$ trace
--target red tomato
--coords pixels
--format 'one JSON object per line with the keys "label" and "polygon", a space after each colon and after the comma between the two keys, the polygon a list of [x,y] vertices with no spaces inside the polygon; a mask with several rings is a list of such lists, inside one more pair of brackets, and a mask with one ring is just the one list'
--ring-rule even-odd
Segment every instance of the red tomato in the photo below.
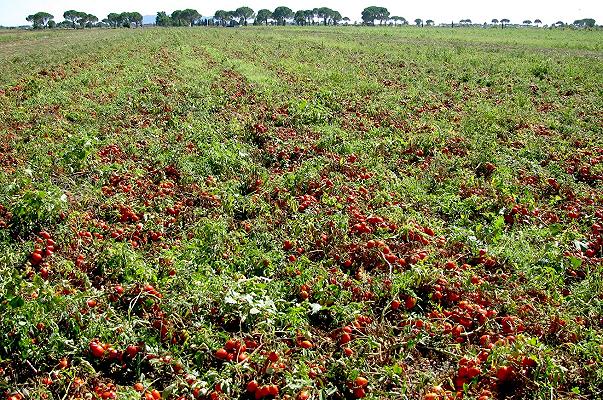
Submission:
{"label": "red tomato", "polygon": [[302,391],[298,394],[297,399],[298,400],[308,400],[310,398],[310,394],[309,393],[305,391]]}
{"label": "red tomato", "polygon": [[249,393],[253,393],[257,390],[259,385],[258,385],[257,381],[253,380],[247,384],[246,388]]}
{"label": "red tomato", "polygon": [[98,358],[102,358],[105,354],[105,350],[99,342],[95,341],[94,341],[90,343],[89,347],[91,352],[94,357]]}
{"label": "red tomato", "polygon": [[279,392],[279,387],[276,385],[269,385],[268,388],[268,395],[273,396],[278,396]]}
{"label": "red tomato", "polygon": [[217,358],[222,360],[227,359],[228,355],[228,352],[223,348],[219,348],[215,353],[215,355]]}
{"label": "red tomato", "polygon": [[356,378],[355,381],[356,386],[361,387],[363,387],[367,385],[369,380],[364,377],[359,376],[359,377]]}
{"label": "red tomato", "polygon": [[31,254],[31,260],[32,264],[36,265],[40,263],[41,262],[43,258],[42,254],[38,252],[35,252]]}

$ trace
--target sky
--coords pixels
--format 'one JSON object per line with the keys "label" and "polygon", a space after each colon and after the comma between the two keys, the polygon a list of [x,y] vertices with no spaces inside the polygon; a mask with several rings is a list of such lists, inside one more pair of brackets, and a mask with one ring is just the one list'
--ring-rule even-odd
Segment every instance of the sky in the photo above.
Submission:
{"label": "sky", "polygon": [[241,6],[247,5],[257,11],[262,8],[272,9],[282,5],[287,6],[294,10],[307,9],[324,6],[337,10],[354,21],[360,20],[361,11],[368,6],[374,5],[387,7],[391,14],[403,17],[412,22],[415,18],[431,19],[438,23],[470,18],[474,23],[506,18],[518,24],[527,19],[540,19],[546,24],[551,24],[560,20],[569,23],[582,18],[594,18],[598,24],[603,24],[603,0],[511,0],[499,1],[477,0],[420,0],[405,2],[393,0],[317,0],[229,0],[217,1],[185,0],[95,0],[0,0],[0,26],[15,26],[28,24],[25,19],[27,15],[40,11],[46,11],[55,16],[55,21],[59,22],[63,20],[62,15],[65,10],[73,9],[93,14],[102,19],[110,12],[136,11],[144,15],[154,15],[159,11],[171,12],[175,9],[193,8],[199,11],[202,15],[209,16],[217,9],[233,10]]}

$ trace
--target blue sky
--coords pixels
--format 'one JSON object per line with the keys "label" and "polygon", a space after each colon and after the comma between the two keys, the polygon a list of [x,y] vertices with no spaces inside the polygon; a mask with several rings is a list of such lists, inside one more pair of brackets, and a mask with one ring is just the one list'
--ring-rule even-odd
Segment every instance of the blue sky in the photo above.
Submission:
{"label": "blue sky", "polygon": [[342,0],[280,0],[276,1],[266,0],[227,0],[214,2],[187,0],[133,0],[127,1],[117,0],[86,1],[82,0],[0,0],[0,25],[11,26],[26,24],[25,17],[38,11],[45,11],[54,15],[57,22],[62,20],[62,12],[71,8],[91,13],[102,19],[110,12],[137,11],[144,15],[154,15],[158,11],[170,12],[175,9],[192,8],[196,9],[204,15],[212,15],[216,9],[234,9],[245,4],[256,10],[263,8],[273,9],[278,6],[285,5],[295,10],[326,6],[337,10],[352,20],[359,20],[362,9],[370,5],[377,5],[387,7],[393,15],[402,16],[411,21],[416,18],[433,19],[436,23],[469,18],[474,22],[489,21],[493,18],[508,18],[513,22],[520,22],[526,19],[539,19],[548,24],[561,20],[568,22],[587,17],[595,18],[598,24],[603,24],[603,0],[576,0],[572,1],[546,0],[509,0],[496,2],[485,0],[459,0],[455,1],[437,0],[425,0],[405,2],[393,0],[362,1]]}

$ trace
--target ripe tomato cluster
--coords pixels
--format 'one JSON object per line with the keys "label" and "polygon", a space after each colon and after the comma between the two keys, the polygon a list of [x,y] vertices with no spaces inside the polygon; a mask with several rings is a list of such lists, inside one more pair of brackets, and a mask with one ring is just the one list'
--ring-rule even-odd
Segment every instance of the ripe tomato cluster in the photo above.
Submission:
{"label": "ripe tomato cluster", "polygon": [[40,276],[44,279],[48,279],[50,271],[49,268],[50,266],[49,261],[55,251],[56,244],[49,233],[45,231],[40,231],[35,245],[34,250],[30,256],[30,261],[33,266],[38,267]]}
{"label": "ripe tomato cluster", "polygon": [[219,348],[215,353],[216,358],[226,361],[233,361],[242,362],[246,361],[249,357],[247,350],[247,343],[252,345],[251,349],[255,348],[255,344],[251,341],[246,342],[234,339],[229,339],[225,344],[223,348]]}

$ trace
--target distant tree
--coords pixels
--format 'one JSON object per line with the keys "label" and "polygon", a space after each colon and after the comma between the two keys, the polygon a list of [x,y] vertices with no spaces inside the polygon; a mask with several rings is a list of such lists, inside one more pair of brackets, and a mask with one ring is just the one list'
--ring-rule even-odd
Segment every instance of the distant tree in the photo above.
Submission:
{"label": "distant tree", "polygon": [[156,25],[159,26],[170,26],[171,24],[171,20],[170,16],[167,15],[166,12],[162,11],[163,12],[158,12],[156,18]]}
{"label": "distant tree", "polygon": [[308,25],[312,25],[314,22],[314,10],[305,10],[304,12],[306,20],[306,22]]}
{"label": "distant tree", "polygon": [[116,28],[124,24],[123,23],[123,22],[121,14],[113,13],[109,13],[107,17],[107,21],[110,27]]}
{"label": "distant tree", "polygon": [[71,24],[73,29],[77,28],[76,27],[76,23],[80,24],[79,23],[80,19],[81,19],[88,14],[79,11],[73,10],[69,10],[64,12],[63,16],[65,20],[69,21]]}
{"label": "distant tree", "polygon": [[333,24],[334,25],[338,25],[339,23],[342,19],[343,18],[340,12],[339,12],[335,10],[334,9],[331,15],[331,21]]}
{"label": "distant tree", "polygon": [[543,23],[542,22],[540,19],[535,19],[534,22],[535,25],[538,26]]}
{"label": "distant tree", "polygon": [[186,16],[183,12],[183,10],[176,10],[172,12],[171,17],[172,22],[174,26],[183,26],[187,25],[187,20]]}
{"label": "distant tree", "polygon": [[181,10],[179,17],[185,26],[193,26],[197,20],[201,17],[201,15],[197,10],[193,9],[183,9],[185,10]]}
{"label": "distant tree", "polygon": [[419,18],[418,18],[414,20],[416,26],[422,26],[423,22],[423,20]]}
{"label": "distant tree", "polygon": [[362,12],[362,19],[365,24],[370,25],[374,25],[374,20],[379,20],[381,25],[382,25],[384,21],[388,19],[391,13],[386,9],[388,8],[372,6],[365,8]]}
{"label": "distant tree", "polygon": [[323,24],[326,25],[328,24],[328,20],[331,16],[334,11],[331,9],[327,7],[320,7],[322,8],[318,8],[317,12],[318,12],[317,16],[323,19]]}
{"label": "distant tree", "polygon": [[492,24],[497,25],[499,22],[499,20],[497,19],[493,19],[491,20]]}
{"label": "distant tree", "polygon": [[81,27],[92,28],[96,22],[98,22],[98,18],[95,16],[91,14],[85,14],[80,20]]}
{"label": "distant tree", "polygon": [[591,28],[595,26],[596,22],[594,19],[590,18],[584,18],[586,19],[575,20],[573,24],[574,26],[584,28],[582,27],[587,27]]}
{"label": "distant tree", "polygon": [[52,19],[47,22],[47,27],[50,29],[52,29],[56,27],[57,23],[53,20]]}
{"label": "distant tree", "polygon": [[254,23],[255,25],[257,22],[257,25],[264,23],[266,25],[268,25],[268,19],[272,19],[273,15],[271,11],[267,9],[262,9],[257,12],[257,14]]}
{"label": "distant tree", "polygon": [[227,17],[227,12],[224,10],[216,10],[214,14],[214,20],[218,21],[218,24],[221,25],[225,25],[226,15]]}
{"label": "distant tree", "polygon": [[243,25],[247,26],[248,22],[248,20],[254,17],[255,15],[254,10],[249,7],[243,6],[245,7],[241,7],[237,8],[235,12],[237,16],[240,20],[240,24]]}
{"label": "distant tree", "polygon": [[294,22],[298,25],[304,26],[307,22],[306,17],[304,10],[299,10],[295,12],[294,17]]}
{"label": "distant tree", "polygon": [[427,24],[425,25],[432,26],[434,25],[434,21],[430,19],[428,19],[425,23]]}
{"label": "distant tree", "polygon": [[63,20],[65,21],[62,21],[57,24],[56,23],[56,28],[66,29],[67,28],[72,28],[72,22],[67,20]]}
{"label": "distant tree", "polygon": [[554,25],[554,26],[559,27],[564,27],[565,25],[566,24],[562,21],[557,21]]}
{"label": "distant tree", "polygon": [[230,25],[232,21],[236,19],[236,12],[234,11],[226,11],[224,15],[225,26],[226,25]]}
{"label": "distant tree", "polygon": [[345,17],[342,20],[346,26],[347,25],[350,23],[350,19],[349,17]]}
{"label": "distant tree", "polygon": [[500,20],[501,26],[502,28],[506,27],[504,26],[510,23],[510,20],[505,18],[506,19],[502,19]]}
{"label": "distant tree", "polygon": [[530,20],[524,20],[523,23],[525,25],[532,25],[532,21]]}
{"label": "distant tree", "polygon": [[136,27],[138,27],[142,26],[143,22],[143,15],[138,12],[130,12],[129,14],[128,12],[128,17],[130,24],[133,23],[134,23]]}
{"label": "distant tree", "polygon": [[294,15],[293,11],[289,8],[285,6],[280,6],[275,9],[273,13],[273,17],[277,22],[278,25],[285,25],[287,19],[292,18]]}
{"label": "distant tree", "polygon": [[26,18],[27,21],[32,23],[34,29],[40,29],[48,27],[54,16],[46,12],[38,12],[28,16]]}

